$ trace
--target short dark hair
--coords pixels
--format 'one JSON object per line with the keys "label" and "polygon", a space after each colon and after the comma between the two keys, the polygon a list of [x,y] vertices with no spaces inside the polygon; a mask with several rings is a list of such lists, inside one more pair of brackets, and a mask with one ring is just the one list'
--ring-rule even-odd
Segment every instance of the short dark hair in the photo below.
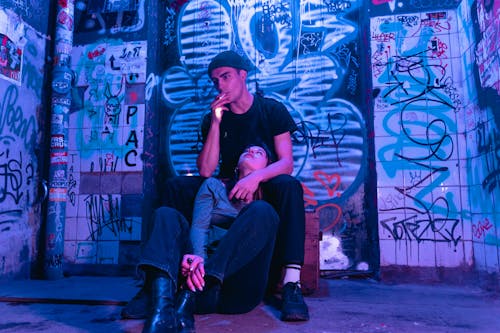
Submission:
{"label": "short dark hair", "polygon": [[250,68],[249,64],[244,58],[234,51],[228,50],[230,51],[224,51],[215,56],[211,61],[208,67],[208,73],[210,77],[212,72],[214,69],[222,67],[232,67],[232,68],[244,70],[248,72]]}

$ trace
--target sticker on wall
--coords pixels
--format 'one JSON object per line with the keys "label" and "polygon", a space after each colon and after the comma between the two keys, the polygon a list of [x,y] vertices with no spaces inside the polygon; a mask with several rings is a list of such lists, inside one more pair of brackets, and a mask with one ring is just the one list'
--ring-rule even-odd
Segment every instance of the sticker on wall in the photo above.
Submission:
{"label": "sticker on wall", "polygon": [[0,78],[1,78],[14,83],[21,86],[22,74],[22,66],[23,52],[22,48],[18,47],[9,37],[5,35],[0,33]]}

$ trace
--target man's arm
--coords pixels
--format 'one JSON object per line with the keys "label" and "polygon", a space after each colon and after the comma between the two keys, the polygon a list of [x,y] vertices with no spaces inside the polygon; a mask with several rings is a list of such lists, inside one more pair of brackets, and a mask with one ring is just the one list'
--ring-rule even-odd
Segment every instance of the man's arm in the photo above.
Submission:
{"label": "man's arm", "polygon": [[206,140],[199,155],[197,159],[197,165],[199,172],[200,176],[205,177],[211,177],[215,171],[217,167],[219,162],[220,150],[219,142],[220,134],[220,122],[216,122],[212,121],[210,127]]}
{"label": "man's arm", "polygon": [[197,166],[201,177],[211,177],[215,171],[219,163],[220,153],[220,125],[224,111],[227,111],[227,107],[223,104],[226,100],[224,97],[220,98],[218,97],[212,102],[211,107],[212,111],[210,119],[210,127],[205,141],[201,151],[197,159]]}
{"label": "man's arm", "polygon": [[252,198],[260,183],[282,174],[292,174],[293,170],[293,160],[291,136],[290,132],[285,132],[274,137],[275,150],[277,155],[277,160],[263,169],[253,171],[252,173],[243,178],[238,181],[229,194],[229,199],[236,198],[248,201]]}

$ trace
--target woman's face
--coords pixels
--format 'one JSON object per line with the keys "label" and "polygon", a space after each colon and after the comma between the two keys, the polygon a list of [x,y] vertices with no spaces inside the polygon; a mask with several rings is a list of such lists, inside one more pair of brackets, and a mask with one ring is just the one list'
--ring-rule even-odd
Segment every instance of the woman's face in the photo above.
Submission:
{"label": "woman's face", "polygon": [[268,157],[263,147],[257,146],[250,146],[241,154],[238,163],[238,168],[240,171],[244,169],[251,170],[256,170],[264,168],[268,165]]}

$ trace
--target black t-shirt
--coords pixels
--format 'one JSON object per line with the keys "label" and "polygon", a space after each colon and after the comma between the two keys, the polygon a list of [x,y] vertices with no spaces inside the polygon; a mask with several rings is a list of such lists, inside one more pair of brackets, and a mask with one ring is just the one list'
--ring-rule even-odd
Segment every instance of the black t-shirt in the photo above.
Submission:
{"label": "black t-shirt", "polygon": [[[252,106],[245,114],[236,114],[232,112],[224,112],[220,126],[220,148],[221,160],[219,172],[219,177],[224,178],[233,177],[235,168],[242,150],[250,144],[254,144],[260,142],[264,142],[272,152],[274,158],[276,158],[276,153],[274,147],[274,136],[288,132],[292,133],[297,127],[293,119],[286,108],[282,103],[270,98],[266,98],[255,94]],[[203,120],[202,127],[203,142],[205,142],[210,125],[211,113],[208,113]]]}

